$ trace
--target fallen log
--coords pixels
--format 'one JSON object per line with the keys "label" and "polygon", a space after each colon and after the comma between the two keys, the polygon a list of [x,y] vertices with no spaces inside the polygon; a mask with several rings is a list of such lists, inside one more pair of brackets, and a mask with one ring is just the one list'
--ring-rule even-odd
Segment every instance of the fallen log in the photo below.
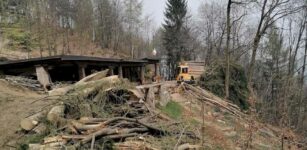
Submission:
{"label": "fallen log", "polygon": [[[148,130],[147,128],[136,128],[126,129],[114,128],[116,129],[109,128],[105,128],[103,129],[102,129],[92,134],[87,136],[87,137],[82,140],[82,144],[83,144],[87,143],[91,141],[93,136],[95,136],[96,140],[99,137],[107,135],[112,135],[117,134],[116,136],[120,137],[124,135],[131,134],[137,132],[137,133],[149,131]],[[103,137],[105,138],[109,138],[113,136],[107,136],[109,137]]]}
{"label": "fallen log", "polygon": [[95,90],[95,84],[104,83],[115,83],[119,81],[119,79],[117,75],[112,75],[114,76],[105,77],[98,80],[92,81],[82,82],[78,82],[73,85],[68,86],[61,88],[55,89],[48,92],[49,94],[49,96],[64,95],[73,90],[76,89],[84,87],[86,87],[82,89],[82,93],[83,91],[84,95],[88,95],[90,93]]}
{"label": "fallen log", "polygon": [[20,124],[21,128],[27,131],[29,131],[36,127],[39,124],[39,120],[44,117],[47,113],[47,111],[44,111],[40,112],[29,117],[21,120]]}
{"label": "fallen log", "polygon": [[55,125],[56,125],[61,121],[63,120],[65,114],[64,113],[65,109],[65,105],[64,104],[60,104],[60,105],[55,106],[52,108],[51,109],[47,115],[47,120],[54,124]]}
{"label": "fallen log", "polygon": [[51,96],[66,95],[64,94],[68,93],[68,91],[72,90],[74,88],[73,85],[69,85],[71,86],[68,86],[60,88],[54,89],[50,91],[48,91],[48,95]]}
{"label": "fallen log", "polygon": [[109,71],[109,69],[108,69],[101,71],[90,75],[82,79],[75,84],[76,86],[86,83],[86,82],[99,80],[106,77]]}
{"label": "fallen log", "polygon": [[79,90],[82,91],[78,94],[83,94],[81,95],[87,96],[95,91],[98,86],[99,88],[99,85],[110,84],[112,84],[120,82],[120,81],[117,75],[113,75],[113,76],[106,77],[99,80],[86,82],[75,85],[73,89],[77,89],[79,92]]}

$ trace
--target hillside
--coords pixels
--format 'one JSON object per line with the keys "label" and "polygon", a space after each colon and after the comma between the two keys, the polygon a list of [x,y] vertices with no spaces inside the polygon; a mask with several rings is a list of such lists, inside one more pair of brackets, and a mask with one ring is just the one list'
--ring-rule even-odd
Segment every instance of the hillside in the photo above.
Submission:
{"label": "hillside", "polygon": [[[118,150],[122,146],[134,149],[137,147],[141,149],[146,147],[150,149],[171,149],[188,143],[189,147],[201,147],[202,143],[205,149],[238,149],[245,149],[248,143],[250,149],[280,149],[282,144],[282,137],[284,137],[284,149],[294,150],[299,149],[304,149],[302,144],[299,143],[299,137],[290,130],[286,129],[282,129],[266,124],[260,123],[256,118],[242,112],[234,105],[224,101],[218,97],[207,91],[201,89],[203,97],[199,97],[200,93],[190,89],[190,85],[178,85],[172,82],[166,82],[164,83],[140,86],[136,89],[145,89],[154,90],[153,97],[148,95],[145,101],[145,108],[141,107],[143,104],[136,101],[135,106],[129,108],[127,114],[121,117],[142,118],[143,115],[149,113],[150,118],[145,119],[140,119],[141,122],[155,126],[155,129],[160,128],[167,132],[171,131],[175,133],[160,136],[150,133],[152,132],[142,134],[138,132],[137,136],[130,138],[123,138],[121,141],[115,140],[113,145]],[[111,116],[117,116],[121,114],[119,110],[126,110],[126,104],[112,105],[106,103],[108,109],[115,107],[117,111],[109,111],[106,109],[101,109],[102,106],[94,107],[90,101],[90,97],[76,101],[75,96],[87,95],[93,88],[88,85],[93,85],[101,91],[113,89],[114,94],[119,94],[117,90],[135,89],[134,85],[126,81],[122,81],[118,82],[116,78],[112,77],[113,84],[106,83],[106,79],[101,79],[97,80],[95,85],[89,82],[82,85],[81,89],[76,85],[77,91],[68,93],[69,96],[49,96],[35,92],[21,86],[1,80],[1,87],[7,87],[0,89],[1,112],[2,116],[1,133],[1,141],[3,149],[10,149],[10,147],[28,147],[23,144],[36,143],[43,143],[43,139],[52,138],[56,135],[78,134],[67,130],[59,129],[55,131],[55,126],[48,126],[48,131],[42,135],[34,132],[27,132],[20,130],[19,123],[23,118],[30,116],[43,110],[49,110],[58,105],[60,101],[65,103],[66,107],[65,114],[66,118],[74,119],[76,115],[87,116],[92,114],[98,117],[103,117],[107,112]],[[95,147],[100,145],[106,138],[96,138]],[[161,94],[153,88],[163,88],[164,99],[161,99]],[[142,94],[133,90],[129,90],[137,97],[142,97]],[[138,109],[144,109],[149,108],[149,112],[145,110],[134,112],[136,105]],[[203,103],[198,98],[210,100]],[[67,146],[77,141],[69,142],[65,144]],[[148,98],[152,100],[156,106],[154,107]],[[84,143],[83,148],[91,146]],[[91,105],[90,109],[82,106]],[[80,137],[89,133],[83,132]],[[186,136],[192,133],[196,135],[193,136]],[[130,98],[130,103],[135,100]],[[202,104],[204,107],[203,111],[201,108]],[[55,90],[62,91],[61,88]],[[234,107],[230,109],[228,105]],[[77,109],[71,109],[76,106]],[[101,97],[102,100],[106,98]]]}
{"label": "hillside", "polygon": [[65,45],[70,48],[66,50],[66,47],[63,47],[63,41],[58,40],[53,45],[55,50],[50,50],[49,44],[44,41],[41,44],[41,49],[36,38],[38,35],[33,32],[30,36],[34,39],[29,39],[31,43],[31,48],[28,50],[24,48],[25,39],[27,34],[22,27],[16,26],[18,27],[4,27],[0,29],[4,36],[0,37],[0,57],[5,57],[9,59],[23,59],[39,57],[43,56],[43,57],[55,55],[63,55],[61,54],[72,55],[95,56],[109,58],[129,58],[129,55],[122,50],[114,50],[106,48],[102,48],[96,43],[89,40],[84,39],[80,38],[78,34],[70,35],[68,36],[69,42]]}
{"label": "hillside", "polygon": [[162,149],[227,149],[243,150],[252,149],[293,149],[306,150],[307,140],[307,0],[222,0],[218,1],[166,0],[84,0],[0,0],[0,145],[5,149],[128,149],[147,149],[151,150]]}

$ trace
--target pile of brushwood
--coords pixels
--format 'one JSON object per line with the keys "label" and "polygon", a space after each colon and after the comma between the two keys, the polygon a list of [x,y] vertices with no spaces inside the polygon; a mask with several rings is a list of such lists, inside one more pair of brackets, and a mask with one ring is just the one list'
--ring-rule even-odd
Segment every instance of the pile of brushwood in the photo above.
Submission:
{"label": "pile of brushwood", "polygon": [[[249,93],[248,91],[247,82],[247,78],[244,70],[241,66],[237,64],[231,63],[230,66],[230,77],[229,94],[230,92],[229,98],[232,102],[238,105],[242,109],[248,109],[249,105],[247,101]],[[210,91],[216,95],[220,97],[225,97],[225,78],[226,64],[222,61],[215,61],[210,64],[210,65],[206,67],[206,70],[201,77],[199,82],[198,82],[201,87],[205,89]]]}
{"label": "pile of brushwood", "polygon": [[[26,134],[20,143],[20,147],[32,149],[44,149],[48,148],[57,149],[118,149],[122,148],[137,149],[156,149],[147,142],[147,138],[160,138],[166,136],[171,136],[180,139],[184,136],[186,140],[191,140],[197,142],[199,138],[192,131],[181,131],[176,128],[177,123],[167,117],[157,112],[147,104],[144,92],[135,88],[128,80],[120,79],[116,76],[110,76],[88,81],[83,80],[69,87],[62,89],[57,89],[65,94],[58,97],[57,102],[52,105],[51,109],[45,109],[22,120],[20,125],[24,133]],[[187,146],[185,141],[182,139],[178,145],[179,150],[181,142],[183,148]],[[144,144],[138,144],[140,140]]]}

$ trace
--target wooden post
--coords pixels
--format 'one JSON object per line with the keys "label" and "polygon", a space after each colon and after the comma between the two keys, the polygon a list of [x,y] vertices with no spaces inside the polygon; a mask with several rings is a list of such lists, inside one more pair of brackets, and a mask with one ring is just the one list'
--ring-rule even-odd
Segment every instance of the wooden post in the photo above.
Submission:
{"label": "wooden post", "polygon": [[36,67],[36,71],[37,79],[44,88],[46,90],[48,90],[51,83],[51,79],[49,74],[47,70],[45,69],[46,68],[40,65],[36,65],[38,66],[34,66]]}
{"label": "wooden post", "polygon": [[114,67],[113,66],[109,66],[109,72],[111,76],[114,75]]}
{"label": "wooden post", "polygon": [[154,64],[155,68],[155,76],[158,76],[159,74],[159,69],[158,71],[159,67],[157,66],[160,66],[156,63]]}
{"label": "wooden post", "polygon": [[78,64],[78,70],[79,76],[79,80],[84,79],[82,78],[86,77],[86,75],[85,71],[86,65],[84,64]]}
{"label": "wooden post", "polygon": [[123,78],[123,69],[121,65],[119,65],[118,70],[118,74],[119,78]]}
{"label": "wooden post", "polygon": [[141,84],[145,84],[145,67],[144,64],[141,68]]}

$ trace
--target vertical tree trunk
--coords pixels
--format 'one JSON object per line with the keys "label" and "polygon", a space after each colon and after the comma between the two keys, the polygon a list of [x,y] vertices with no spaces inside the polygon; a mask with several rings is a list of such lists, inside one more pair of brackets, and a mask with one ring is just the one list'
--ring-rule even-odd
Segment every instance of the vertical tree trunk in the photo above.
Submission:
{"label": "vertical tree trunk", "polygon": [[248,87],[251,93],[252,90],[252,81],[254,70],[255,63],[257,51],[261,38],[262,34],[262,32],[264,32],[262,28],[263,28],[263,24],[265,17],[265,10],[267,3],[268,0],[264,0],[263,5],[261,11],[261,17],[258,25],[256,34],[254,38],[252,49],[252,55],[250,63],[248,70],[248,76],[247,74],[248,80]]}
{"label": "vertical tree trunk", "polygon": [[[305,31],[306,36],[305,39],[305,51],[303,61],[302,71],[301,76],[300,83],[301,89],[300,94],[301,98],[300,96],[299,107],[299,114],[300,114],[298,118],[298,127],[300,130],[303,126],[304,117],[305,113],[304,98],[305,95],[303,91],[304,91],[304,85],[305,81],[304,83],[305,75],[306,64],[307,54],[307,31]],[[307,23],[305,23],[305,26],[307,26]],[[306,28],[307,30],[307,27]]]}
{"label": "vertical tree trunk", "polygon": [[305,29],[305,23],[306,19],[303,19],[300,25],[299,33],[296,45],[295,46],[294,53],[290,63],[291,63],[290,77],[292,77],[293,76],[295,72],[294,73],[295,68],[295,64],[298,51],[300,47],[300,45],[302,38],[303,33]]}
{"label": "vertical tree trunk", "polygon": [[228,99],[229,97],[229,89],[230,67],[230,54],[229,50],[230,44],[230,31],[231,33],[230,17],[231,5],[232,1],[230,0],[228,1],[227,10],[227,32],[226,49],[225,55],[226,57],[226,65],[225,82],[225,98]]}

